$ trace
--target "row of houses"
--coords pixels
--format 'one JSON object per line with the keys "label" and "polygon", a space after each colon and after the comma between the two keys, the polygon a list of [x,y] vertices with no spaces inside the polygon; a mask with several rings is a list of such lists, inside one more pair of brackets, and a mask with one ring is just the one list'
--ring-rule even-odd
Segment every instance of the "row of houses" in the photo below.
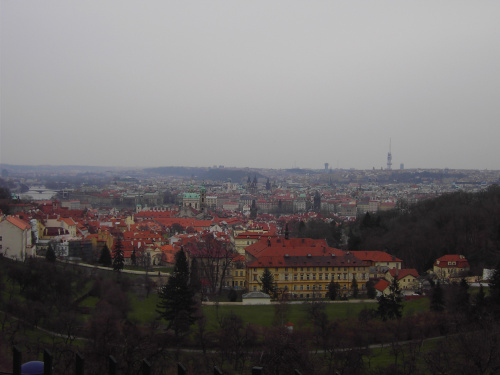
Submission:
{"label": "row of houses", "polygon": [[[244,289],[255,292],[261,289],[260,278],[266,268],[273,274],[277,290],[297,298],[324,298],[331,281],[335,281],[343,294],[349,294],[354,280],[362,292],[368,280],[379,280],[376,287],[381,293],[385,292],[392,278],[397,277],[403,289],[409,293],[419,288],[419,276],[416,270],[403,268],[402,260],[381,251],[346,251],[329,247],[325,240],[316,240],[305,238],[290,238],[279,234],[275,224],[267,223],[249,223],[227,231],[227,223],[222,220],[199,220],[191,218],[173,218],[170,213],[144,213],[136,218],[137,223],[130,219],[109,219],[109,226],[103,221],[88,224],[86,231],[78,220],[47,215],[43,221],[27,221],[15,216],[5,216],[0,221],[0,254],[19,260],[38,255],[35,244],[42,245],[51,238],[66,239],[57,242],[57,254],[64,258],[92,258],[106,245],[111,250],[118,232],[122,240],[126,262],[130,263],[135,250],[135,258],[146,262],[150,266],[173,264],[176,251],[190,243],[197,247],[204,236],[209,235],[223,244],[223,248],[234,253],[229,264],[221,268],[225,274],[217,280],[220,287]],[[433,271],[437,278],[455,277],[471,269],[466,259],[459,255],[447,255],[436,260]],[[192,233],[161,233],[165,227],[171,228],[175,225],[193,227]],[[100,225],[100,230],[95,233],[90,233],[92,225]],[[205,254],[199,251],[191,255],[203,259]],[[214,265],[206,263],[207,268]]]}

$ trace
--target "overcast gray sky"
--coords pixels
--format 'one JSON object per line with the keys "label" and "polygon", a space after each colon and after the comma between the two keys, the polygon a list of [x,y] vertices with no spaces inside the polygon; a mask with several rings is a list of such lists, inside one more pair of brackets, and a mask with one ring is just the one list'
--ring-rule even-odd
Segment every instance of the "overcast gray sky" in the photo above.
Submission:
{"label": "overcast gray sky", "polygon": [[500,169],[500,1],[139,1],[1,1],[1,93],[0,162],[12,164],[62,164],[118,166],[224,166],[286,168],[322,168],[326,161],[332,167],[365,169],[385,167],[391,138],[394,169],[404,162],[406,168],[429,168]]}

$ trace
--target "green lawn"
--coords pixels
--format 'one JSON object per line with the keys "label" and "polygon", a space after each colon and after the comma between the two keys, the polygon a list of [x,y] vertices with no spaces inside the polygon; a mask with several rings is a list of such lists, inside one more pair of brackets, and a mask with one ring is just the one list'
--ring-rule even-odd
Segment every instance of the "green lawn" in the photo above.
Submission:
{"label": "green lawn", "polygon": [[139,299],[135,293],[128,293],[130,304],[131,310],[128,315],[128,318],[134,321],[141,323],[148,323],[154,321],[158,315],[156,311],[156,306],[159,300],[157,293],[151,293],[148,297],[143,299]]}
{"label": "green lawn", "polygon": [[82,301],[80,302],[80,306],[85,307],[95,308],[100,299],[97,297],[89,297],[91,296],[87,297]]}
{"label": "green lawn", "polygon": [[[274,325],[275,319],[275,305],[221,305],[217,306],[207,305],[202,308],[207,319],[209,328],[215,328],[217,325],[217,316],[221,317],[232,312],[242,318],[244,322],[267,327]],[[356,316],[363,308],[376,308],[376,304],[372,303],[341,303],[337,304],[325,304],[325,311],[330,319],[342,319]],[[291,304],[287,305],[287,311],[284,315],[284,323],[289,321],[298,326],[304,326],[309,324],[308,309],[308,304],[303,303],[299,304]]]}
{"label": "green lawn", "polygon": [[[275,318],[275,305],[245,305],[241,304],[231,305],[224,305],[222,304],[218,306],[212,305],[203,305],[203,311],[207,319],[207,327],[214,330],[218,325],[218,318],[233,313],[240,316],[244,322],[262,326],[270,327],[274,324]],[[129,294],[131,309],[128,318],[141,323],[147,323],[152,321],[157,317],[156,306],[159,300],[157,294],[150,294],[146,299],[138,299],[134,293]],[[356,318],[361,310],[366,309],[377,309],[377,303],[329,303],[325,305],[325,312],[331,320],[339,319]],[[289,321],[298,326],[305,326],[309,325],[308,308],[308,303],[288,304],[285,316],[285,323]],[[404,316],[410,316],[423,311],[428,311],[429,307],[429,302],[427,298],[417,299],[419,300],[410,301],[405,303]]]}

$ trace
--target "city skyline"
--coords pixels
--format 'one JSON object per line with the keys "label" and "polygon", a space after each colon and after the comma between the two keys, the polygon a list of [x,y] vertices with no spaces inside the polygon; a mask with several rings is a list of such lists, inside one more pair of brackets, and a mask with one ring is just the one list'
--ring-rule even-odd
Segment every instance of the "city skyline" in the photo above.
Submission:
{"label": "city skyline", "polygon": [[500,25],[500,4],[493,2],[421,2],[410,4],[391,1],[372,3],[307,3],[292,1],[237,3],[168,3],[153,1],[143,4],[128,1],[72,4],[60,1],[49,1],[42,3],[1,2],[0,163],[20,165],[76,165],[142,167],[172,166],[203,167],[215,166],[284,169],[322,169],[326,162],[333,169],[386,169],[390,139],[393,170],[404,164],[406,169],[479,169],[500,170],[497,140],[500,135],[500,73]]}

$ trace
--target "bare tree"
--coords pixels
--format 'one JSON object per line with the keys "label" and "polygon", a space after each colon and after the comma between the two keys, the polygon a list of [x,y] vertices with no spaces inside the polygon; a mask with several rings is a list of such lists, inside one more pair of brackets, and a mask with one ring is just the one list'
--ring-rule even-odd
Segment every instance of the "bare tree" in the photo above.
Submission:
{"label": "bare tree", "polygon": [[202,237],[200,241],[186,245],[186,249],[191,258],[197,258],[199,267],[202,278],[208,283],[211,293],[216,293],[221,294],[228,271],[238,254],[231,249],[229,245],[215,238],[212,233],[205,233]]}

